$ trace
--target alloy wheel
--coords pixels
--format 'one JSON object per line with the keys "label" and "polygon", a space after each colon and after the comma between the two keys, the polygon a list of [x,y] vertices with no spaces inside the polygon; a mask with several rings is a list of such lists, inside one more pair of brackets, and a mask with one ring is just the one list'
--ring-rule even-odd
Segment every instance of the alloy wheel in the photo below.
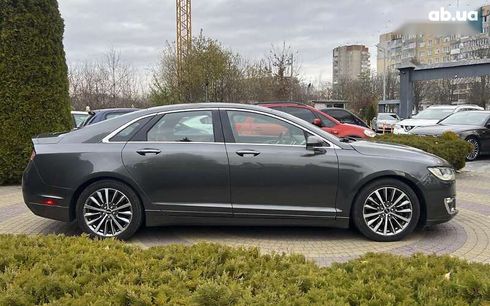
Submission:
{"label": "alloy wheel", "polygon": [[132,204],[127,196],[122,192],[116,189],[110,188],[101,188],[92,193],[87,199],[83,206],[83,215],[85,223],[94,234],[104,237],[114,237],[126,230],[131,223],[133,215],[133,209]]}
{"label": "alloy wheel", "polygon": [[372,192],[366,199],[363,206],[363,219],[369,229],[376,234],[384,236],[393,236],[403,231],[409,226],[413,213],[413,207],[412,202],[406,193],[399,189],[394,187],[381,187]]}
{"label": "alloy wheel", "polygon": [[478,157],[479,153],[479,144],[477,140],[473,138],[469,138],[468,140],[467,138],[467,142],[473,145],[473,150],[468,154],[466,158],[471,161],[476,159]]}

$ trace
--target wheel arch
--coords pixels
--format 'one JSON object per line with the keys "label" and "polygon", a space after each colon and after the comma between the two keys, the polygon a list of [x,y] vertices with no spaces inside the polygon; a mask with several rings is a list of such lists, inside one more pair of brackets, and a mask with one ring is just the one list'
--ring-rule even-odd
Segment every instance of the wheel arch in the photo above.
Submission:
{"label": "wheel arch", "polygon": [[420,216],[418,222],[418,226],[424,225],[426,223],[427,215],[427,207],[425,199],[422,191],[418,186],[415,180],[406,175],[402,175],[394,173],[384,173],[367,179],[363,181],[356,187],[357,191],[353,197],[350,204],[349,218],[350,222],[349,222],[352,226],[352,216],[353,210],[352,208],[358,197],[361,192],[367,185],[379,180],[386,179],[392,179],[397,180],[406,184],[413,190],[416,195],[420,205]]}
{"label": "wheel arch", "polygon": [[142,215],[143,217],[143,225],[145,221],[145,204],[142,192],[137,186],[136,183],[128,179],[113,173],[107,173],[102,173],[94,174],[86,178],[76,189],[73,195],[69,204],[69,213],[71,221],[75,220],[76,216],[76,204],[80,195],[83,191],[87,187],[95,182],[103,180],[111,180],[116,181],[122,183],[126,185],[133,190],[136,195],[140,201],[143,211]]}

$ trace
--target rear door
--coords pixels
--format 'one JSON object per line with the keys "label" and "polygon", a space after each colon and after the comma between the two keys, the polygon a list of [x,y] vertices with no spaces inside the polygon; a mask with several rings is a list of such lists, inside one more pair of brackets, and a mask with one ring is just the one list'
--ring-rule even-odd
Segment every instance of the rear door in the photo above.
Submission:
{"label": "rear door", "polygon": [[171,112],[157,116],[152,122],[139,131],[133,139],[127,143],[122,152],[123,162],[132,177],[151,200],[153,209],[176,215],[195,216],[232,216],[230,199],[228,161],[222,134],[218,111],[210,109],[193,110]]}
{"label": "rear door", "polygon": [[[306,137],[310,134],[296,125],[269,114],[264,114],[246,110],[223,110],[221,113],[230,167],[231,197],[234,215],[238,217],[276,217],[280,218],[335,217],[336,213],[335,202],[338,179],[338,163],[334,147],[326,148],[324,154],[317,154],[306,150]],[[243,133],[238,127],[239,123],[248,120],[263,124],[267,123],[270,128],[262,133],[257,132],[253,135]],[[278,131],[275,135],[270,131]]]}

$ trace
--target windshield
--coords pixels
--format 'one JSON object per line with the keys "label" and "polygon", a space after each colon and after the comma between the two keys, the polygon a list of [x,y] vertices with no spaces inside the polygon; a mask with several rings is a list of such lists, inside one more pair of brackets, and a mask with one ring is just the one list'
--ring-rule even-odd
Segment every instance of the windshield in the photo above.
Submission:
{"label": "windshield", "polygon": [[431,109],[427,109],[422,111],[418,114],[412,117],[413,118],[418,119],[439,120],[440,120],[448,116],[453,113],[453,109],[451,108],[433,108]]}
{"label": "windshield", "polygon": [[398,116],[395,114],[389,114],[382,113],[378,114],[378,119],[381,120],[398,120]]}
{"label": "windshield", "polygon": [[448,117],[440,122],[440,124],[447,125],[474,125],[483,126],[487,121],[490,116],[489,114],[485,113],[473,112],[470,111],[466,112],[462,112],[456,113]]}

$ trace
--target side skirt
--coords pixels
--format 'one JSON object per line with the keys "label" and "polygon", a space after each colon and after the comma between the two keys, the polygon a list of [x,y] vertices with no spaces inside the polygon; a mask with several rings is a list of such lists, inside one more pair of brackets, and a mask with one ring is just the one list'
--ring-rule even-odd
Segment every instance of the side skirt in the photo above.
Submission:
{"label": "side skirt", "polygon": [[286,218],[258,217],[257,218],[229,216],[213,217],[201,217],[177,215],[159,211],[146,211],[146,226],[150,227],[157,226],[183,225],[202,226],[298,226],[349,228],[349,218],[341,217],[318,217]]}

